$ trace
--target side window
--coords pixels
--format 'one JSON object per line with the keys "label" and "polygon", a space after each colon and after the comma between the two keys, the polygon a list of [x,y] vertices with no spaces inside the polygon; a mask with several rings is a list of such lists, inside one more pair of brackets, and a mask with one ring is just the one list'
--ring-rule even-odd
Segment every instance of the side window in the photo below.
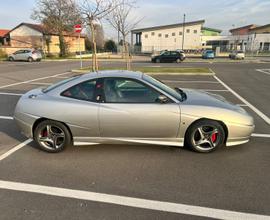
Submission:
{"label": "side window", "polygon": [[170,55],[170,52],[168,51],[165,52],[161,55],[168,56]]}
{"label": "side window", "polygon": [[90,81],[86,81],[78,84],[68,89],[61,93],[61,96],[63,96],[76,99],[90,101],[94,101],[94,97],[96,84],[96,80],[92,80]]}
{"label": "side window", "polygon": [[104,79],[104,88],[105,98],[107,103],[153,103],[157,102],[160,93],[148,86],[138,81],[132,79],[118,78],[108,78]]}

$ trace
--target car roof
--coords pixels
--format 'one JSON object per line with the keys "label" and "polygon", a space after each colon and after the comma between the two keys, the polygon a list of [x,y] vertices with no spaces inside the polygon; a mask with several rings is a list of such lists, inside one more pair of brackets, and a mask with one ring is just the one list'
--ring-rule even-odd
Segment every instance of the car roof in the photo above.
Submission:
{"label": "car roof", "polygon": [[111,77],[123,77],[132,78],[141,79],[143,77],[143,73],[141,72],[130,71],[124,70],[103,70],[105,71],[91,72],[82,75],[81,78],[82,79],[86,79],[84,80],[96,78]]}

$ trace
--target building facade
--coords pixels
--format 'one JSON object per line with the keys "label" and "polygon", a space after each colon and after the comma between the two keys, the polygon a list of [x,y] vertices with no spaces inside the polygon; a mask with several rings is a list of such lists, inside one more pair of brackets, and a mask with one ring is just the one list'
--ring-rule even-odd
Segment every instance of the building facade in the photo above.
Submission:
{"label": "building facade", "polygon": [[[42,25],[36,24],[22,23],[6,33],[5,38],[6,40],[2,47],[8,54],[22,48],[31,48],[42,49],[46,53],[57,54],[60,52],[59,45],[59,37],[58,35],[45,30]],[[79,42],[78,34],[64,32],[64,39],[67,45],[69,53],[74,53],[80,50],[85,52],[85,38],[86,37],[82,36]]]}
{"label": "building facade", "polygon": [[[204,20],[196,21],[176,24],[161,26],[152,27],[132,30],[131,35],[131,44],[138,48],[141,52],[146,53],[150,53],[155,51],[170,50],[182,49],[187,50],[200,50],[202,46],[201,43],[201,33],[202,27],[205,21]],[[135,43],[134,40],[134,35],[135,37]]]}

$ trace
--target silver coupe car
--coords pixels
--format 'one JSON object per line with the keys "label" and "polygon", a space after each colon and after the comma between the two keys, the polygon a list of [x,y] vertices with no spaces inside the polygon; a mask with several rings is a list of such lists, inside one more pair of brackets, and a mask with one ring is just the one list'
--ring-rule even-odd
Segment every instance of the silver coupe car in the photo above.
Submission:
{"label": "silver coupe car", "polygon": [[176,88],[174,89],[155,79],[145,74],[137,72],[122,71],[105,71],[97,73],[91,73],[73,77],[62,81],[46,88],[35,89],[24,94],[18,102],[15,111],[14,118],[21,130],[26,136],[35,140],[41,149],[50,152],[59,152],[69,145],[85,145],[109,143],[122,143],[151,144],[171,146],[187,146],[195,151],[204,153],[213,151],[223,144],[229,146],[243,144],[249,141],[250,136],[254,129],[254,119],[240,107],[230,103],[220,96],[200,91]]}

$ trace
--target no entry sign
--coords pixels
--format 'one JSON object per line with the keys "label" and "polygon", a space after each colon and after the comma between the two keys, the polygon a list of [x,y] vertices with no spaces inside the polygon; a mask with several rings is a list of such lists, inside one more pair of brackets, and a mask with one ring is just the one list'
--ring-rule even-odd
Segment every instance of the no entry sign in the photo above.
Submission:
{"label": "no entry sign", "polygon": [[77,33],[81,33],[82,29],[82,25],[81,24],[78,24],[74,25],[74,31]]}

